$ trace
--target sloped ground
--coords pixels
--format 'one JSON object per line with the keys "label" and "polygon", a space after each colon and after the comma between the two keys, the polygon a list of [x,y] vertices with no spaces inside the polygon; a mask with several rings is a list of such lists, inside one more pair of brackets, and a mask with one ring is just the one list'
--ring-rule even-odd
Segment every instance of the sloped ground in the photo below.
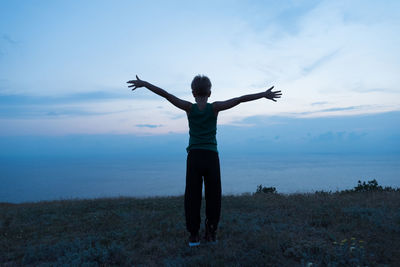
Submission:
{"label": "sloped ground", "polygon": [[291,266],[311,265],[316,266],[361,265],[375,266],[379,265],[400,266],[400,191],[395,192],[363,192],[296,194],[288,195],[259,193],[239,196],[224,196],[222,201],[222,214],[218,236],[219,242],[214,245],[202,243],[200,247],[188,248],[184,220],[183,197],[150,198],[146,199],[122,198],[83,200],[68,200],[18,204],[0,204],[0,260],[2,266],[29,265],[41,266],[69,264],[93,266],[104,265],[148,265],[152,266],[209,265],[258,266],[262,265]]}

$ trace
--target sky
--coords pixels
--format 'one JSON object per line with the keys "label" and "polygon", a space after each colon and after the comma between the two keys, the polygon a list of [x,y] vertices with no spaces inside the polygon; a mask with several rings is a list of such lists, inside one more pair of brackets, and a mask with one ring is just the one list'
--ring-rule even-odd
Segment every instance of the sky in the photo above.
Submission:
{"label": "sky", "polygon": [[[349,144],[359,143],[349,150],[362,152],[365,144],[373,150],[399,152],[400,126],[400,30],[399,1],[138,1],[0,1],[0,143],[9,154],[18,144],[35,143],[40,138],[45,139],[49,153],[56,142],[63,143],[75,136],[84,136],[82,140],[93,140],[91,136],[128,146],[134,144],[124,140],[134,137],[136,144],[158,143],[186,144],[188,128],[186,114],[158,96],[143,88],[131,91],[127,88],[126,81],[139,77],[154,84],[183,99],[194,102],[189,85],[196,74],[208,75],[212,83],[211,102],[263,91],[273,85],[284,94],[276,103],[265,99],[243,104],[218,115],[219,131],[218,141],[235,147],[239,133],[244,147],[252,147],[256,151],[260,142],[277,142],[274,149],[296,143],[298,147],[317,147],[321,150],[349,149]],[[28,153],[27,145],[19,153]]]}

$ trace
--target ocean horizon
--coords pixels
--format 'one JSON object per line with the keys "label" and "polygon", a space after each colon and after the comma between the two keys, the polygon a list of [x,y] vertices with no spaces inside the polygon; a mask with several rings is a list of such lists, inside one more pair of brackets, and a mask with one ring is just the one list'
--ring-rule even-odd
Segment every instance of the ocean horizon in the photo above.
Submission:
{"label": "ocean horizon", "polygon": [[[135,197],[175,196],[184,194],[185,182],[186,156],[182,155],[150,157],[142,158],[125,156],[116,158],[94,157],[85,158],[63,157],[53,158],[48,157],[24,158],[6,158],[0,159],[0,179],[2,185],[0,191],[0,202],[17,203],[82,198],[118,197],[122,196]],[[222,189],[224,195],[234,194],[253,193],[260,184],[267,187],[275,187],[279,193],[303,193],[319,191],[334,191],[352,188],[357,185],[358,180],[366,181],[376,179],[381,186],[400,187],[400,155],[395,155],[256,155],[220,156]]]}

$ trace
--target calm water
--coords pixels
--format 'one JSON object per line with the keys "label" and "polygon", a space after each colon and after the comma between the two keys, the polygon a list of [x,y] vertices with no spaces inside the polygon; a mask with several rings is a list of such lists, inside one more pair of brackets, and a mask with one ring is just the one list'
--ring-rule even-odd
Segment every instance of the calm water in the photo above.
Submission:
{"label": "calm water", "polygon": [[[180,195],[184,194],[186,158],[182,157],[151,159],[153,160],[123,159],[52,159],[14,160],[4,159],[0,160],[0,202],[11,202],[18,203],[28,201],[80,198],[127,196],[145,197],[150,196]],[[400,187],[400,156],[289,156],[255,156],[225,157],[221,155],[221,162],[223,194],[238,194],[248,192],[254,192],[259,184],[266,186],[275,186],[280,193],[309,192],[317,190],[337,190],[354,188],[358,180],[368,180],[377,179],[380,184],[386,186]]]}

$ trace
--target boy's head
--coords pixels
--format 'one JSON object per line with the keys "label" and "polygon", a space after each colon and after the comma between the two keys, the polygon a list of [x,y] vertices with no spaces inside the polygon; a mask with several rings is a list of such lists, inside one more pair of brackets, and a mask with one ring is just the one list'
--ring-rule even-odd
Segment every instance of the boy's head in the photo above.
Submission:
{"label": "boy's head", "polygon": [[211,93],[211,87],[212,85],[210,79],[206,76],[202,75],[199,75],[195,76],[191,84],[192,92],[194,97],[205,97],[203,96],[209,97]]}

